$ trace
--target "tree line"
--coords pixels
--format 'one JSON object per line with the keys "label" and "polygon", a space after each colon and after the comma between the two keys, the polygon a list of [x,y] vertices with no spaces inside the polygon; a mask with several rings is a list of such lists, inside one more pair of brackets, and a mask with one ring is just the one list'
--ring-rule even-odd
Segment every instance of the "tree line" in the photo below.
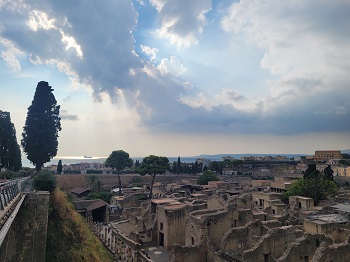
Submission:
{"label": "tree line", "polygon": [[289,196],[302,196],[306,197],[313,198],[316,205],[320,200],[324,200],[331,196],[335,196],[337,189],[336,183],[333,180],[333,170],[329,164],[322,172],[317,169],[315,164],[309,164],[307,169],[303,173],[303,178],[300,179],[293,183],[291,187],[287,191],[283,193],[282,198],[287,203]]}
{"label": "tree line", "polygon": [[[25,125],[23,129],[21,144],[24,152],[26,154],[29,161],[34,164],[36,171],[40,171],[45,162],[49,162],[52,158],[56,156],[58,148],[58,133],[61,129],[59,111],[60,107],[57,102],[52,92],[53,90],[46,81],[40,81],[37,85],[33,100],[28,109]],[[20,148],[16,138],[16,131],[13,123],[11,121],[10,112],[0,111],[0,170],[4,168],[11,171],[17,171],[21,169],[22,165]]]}
{"label": "tree line", "polygon": [[19,148],[16,136],[16,131],[14,125],[11,120],[10,113],[0,110],[0,172],[4,168],[11,171],[19,171],[22,167],[20,146]]}
{"label": "tree line", "polygon": [[[59,115],[60,107],[57,102],[53,93],[53,89],[46,81],[41,81],[37,85],[32,103],[28,108],[27,115],[23,129],[21,144],[24,152],[27,156],[28,160],[34,165],[38,174],[36,177],[38,185],[43,189],[47,188],[51,192],[56,185],[56,182],[49,172],[39,172],[45,163],[49,161],[56,156],[58,149],[58,133],[62,130],[61,125],[61,119]],[[15,129],[10,117],[10,113],[6,112],[0,111],[0,168],[5,168],[8,170],[19,170],[21,167],[21,155],[20,148],[17,142]],[[152,178],[149,197],[152,198],[152,192],[155,179],[157,174],[164,174],[167,170],[178,174],[183,172],[195,174],[209,168],[199,163],[187,164],[181,163],[180,156],[171,171],[168,158],[163,156],[149,155],[143,159],[141,163],[138,160],[135,165],[137,171],[141,176],[150,175]],[[121,182],[120,175],[124,169],[130,167],[134,164],[128,153],[122,150],[118,150],[112,152],[105,162],[105,166],[113,168],[118,177],[119,193],[121,196]],[[62,174],[62,161],[60,160],[57,167],[57,172]],[[215,168],[215,171],[220,172],[220,168]],[[91,173],[95,172],[91,169]]]}

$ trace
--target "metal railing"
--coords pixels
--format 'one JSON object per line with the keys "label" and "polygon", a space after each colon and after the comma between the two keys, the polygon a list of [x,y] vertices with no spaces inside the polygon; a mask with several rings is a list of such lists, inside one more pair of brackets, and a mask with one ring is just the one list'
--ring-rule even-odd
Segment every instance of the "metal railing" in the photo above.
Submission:
{"label": "metal railing", "polygon": [[32,180],[28,177],[24,177],[26,178],[21,178],[1,183],[0,184],[0,210],[4,210],[19,193],[24,192],[28,192],[32,191]]}
{"label": "metal railing", "polygon": [[0,183],[0,246],[1,246],[22,204],[24,201],[26,195],[21,192],[28,192],[32,191],[32,180],[29,176],[24,178],[21,178],[5,182]]}

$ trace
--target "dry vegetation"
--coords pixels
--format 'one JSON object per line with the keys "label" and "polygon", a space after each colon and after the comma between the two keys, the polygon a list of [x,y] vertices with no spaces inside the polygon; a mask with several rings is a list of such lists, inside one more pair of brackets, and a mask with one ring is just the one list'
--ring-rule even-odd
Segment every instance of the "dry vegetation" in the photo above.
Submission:
{"label": "dry vegetation", "polygon": [[84,188],[88,186],[87,182],[84,175],[80,175],[76,174],[77,175],[58,175],[56,176],[58,184],[58,187],[63,190],[66,191],[70,190],[76,187],[80,187]]}
{"label": "dry vegetation", "polygon": [[46,261],[68,261],[81,262],[85,261],[98,262],[106,262],[113,261],[113,259],[101,242],[92,232],[82,216],[76,212],[72,204],[68,199],[66,194],[59,190],[52,193],[50,199],[52,207],[52,211],[49,216]]}
{"label": "dry vegetation", "polygon": [[[76,187],[88,187],[87,179],[86,178],[92,174],[83,174],[69,175],[63,174],[65,175],[57,175],[58,187],[64,191],[68,191]],[[103,186],[106,190],[110,190],[112,186],[118,185],[117,175],[111,174],[95,174],[96,177],[101,180]],[[178,181],[183,178],[188,178],[192,177],[196,178],[195,176],[179,175],[181,176],[175,175],[157,175],[155,182],[161,182],[170,183]],[[126,174],[121,176],[122,184],[125,185],[129,183],[133,177],[140,177],[140,174]],[[142,177],[142,178],[147,184],[151,182],[151,177],[147,175]]]}

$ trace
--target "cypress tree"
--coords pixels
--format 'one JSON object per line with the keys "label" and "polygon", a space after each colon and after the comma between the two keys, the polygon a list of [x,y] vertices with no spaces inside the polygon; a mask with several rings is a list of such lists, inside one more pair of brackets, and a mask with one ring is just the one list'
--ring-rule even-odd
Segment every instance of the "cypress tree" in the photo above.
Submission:
{"label": "cypress tree", "polygon": [[182,172],[182,165],[181,160],[179,155],[177,162],[177,169],[176,169],[178,174]]}
{"label": "cypress tree", "polygon": [[22,145],[25,153],[27,154],[27,158],[34,164],[37,171],[41,169],[44,163],[49,162],[52,158],[56,156],[58,149],[58,132],[61,131],[61,127],[59,113],[60,106],[59,106],[52,92],[53,90],[47,82],[42,81],[38,83],[32,103],[28,110],[27,116],[22,136]]}
{"label": "cypress tree", "polygon": [[57,167],[57,173],[60,174],[62,173],[62,160],[59,160]]}
{"label": "cypress tree", "polygon": [[10,114],[9,112],[5,112],[0,110],[0,171],[2,167],[12,171],[17,171],[22,167],[21,158],[21,153],[16,137],[16,131],[14,125],[11,121]]}

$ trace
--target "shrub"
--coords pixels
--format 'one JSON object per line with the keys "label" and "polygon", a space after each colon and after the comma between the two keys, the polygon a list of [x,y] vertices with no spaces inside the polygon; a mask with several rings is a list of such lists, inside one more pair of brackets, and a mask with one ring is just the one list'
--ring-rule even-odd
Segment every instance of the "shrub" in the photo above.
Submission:
{"label": "shrub", "polygon": [[69,170],[64,170],[63,173],[66,174],[81,174],[81,171],[79,170],[73,170],[67,169]]}
{"label": "shrub", "polygon": [[144,182],[144,179],[142,177],[138,176],[134,176],[130,181],[131,184],[133,184],[133,186],[138,187],[142,187]]}
{"label": "shrub", "polygon": [[43,191],[49,191],[50,193],[54,191],[56,189],[57,183],[55,175],[52,172],[44,170],[37,173],[34,178],[34,187],[36,190]]}
{"label": "shrub", "polygon": [[93,169],[87,169],[86,172],[86,174],[102,174],[103,172],[103,170]]}
{"label": "shrub", "polygon": [[204,173],[198,177],[197,183],[201,185],[207,185],[209,181],[218,181],[219,179],[219,177],[212,171],[207,171],[209,170],[205,171],[204,172]]}
{"label": "shrub", "polygon": [[113,195],[113,193],[107,192],[99,192],[101,193],[92,192],[91,194],[90,192],[86,198],[88,200],[100,199],[106,202],[106,203],[110,203],[110,200]]}
{"label": "shrub", "polygon": [[23,170],[21,170],[17,172],[12,171],[8,170],[0,172],[0,179],[15,179],[21,177],[29,176],[30,174]]}

